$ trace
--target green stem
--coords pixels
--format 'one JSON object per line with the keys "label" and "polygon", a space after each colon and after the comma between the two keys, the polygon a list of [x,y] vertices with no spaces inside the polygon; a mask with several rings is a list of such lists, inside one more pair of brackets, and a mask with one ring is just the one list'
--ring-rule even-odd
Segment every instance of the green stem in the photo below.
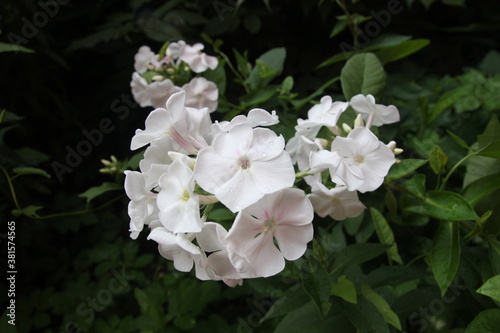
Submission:
{"label": "green stem", "polygon": [[1,165],[0,166],[0,167],[5,175],[10,189],[12,198],[17,209],[21,210],[16,195],[15,190],[12,183],[11,179],[6,169]]}
{"label": "green stem", "polygon": [[447,182],[451,176],[461,164],[471,157],[475,156],[477,153],[476,151],[465,156],[454,165],[447,174],[444,179],[442,183],[441,182],[440,190],[443,190],[445,187]]}

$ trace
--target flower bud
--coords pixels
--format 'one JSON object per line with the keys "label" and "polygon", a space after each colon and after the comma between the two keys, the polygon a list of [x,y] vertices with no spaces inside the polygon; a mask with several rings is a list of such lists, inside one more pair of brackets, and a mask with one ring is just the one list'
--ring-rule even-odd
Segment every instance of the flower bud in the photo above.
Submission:
{"label": "flower bud", "polygon": [[348,125],[345,123],[344,124],[343,122],[342,127],[345,133],[348,134],[352,131],[352,128]]}
{"label": "flower bud", "polygon": [[153,82],[154,81],[163,81],[164,79],[165,78],[161,75],[156,75],[151,78]]}
{"label": "flower bud", "polygon": [[361,114],[358,114],[354,122],[354,128],[363,127],[364,127],[364,122],[363,118]]}
{"label": "flower bud", "polygon": [[402,152],[403,154],[403,149],[399,148],[395,148],[394,150],[394,154],[397,155],[401,154]]}
{"label": "flower bud", "polygon": [[341,136],[342,134],[341,130],[340,129],[337,125],[336,125],[332,127],[328,127],[328,128],[333,134],[337,136]]}
{"label": "flower bud", "polygon": [[394,153],[394,151],[396,148],[396,142],[394,141],[390,141],[387,145],[387,147],[391,149]]}

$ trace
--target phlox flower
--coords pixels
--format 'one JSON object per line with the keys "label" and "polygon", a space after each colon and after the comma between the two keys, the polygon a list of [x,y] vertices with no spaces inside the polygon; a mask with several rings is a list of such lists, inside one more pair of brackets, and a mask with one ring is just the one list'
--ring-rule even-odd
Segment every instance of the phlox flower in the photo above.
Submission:
{"label": "phlox flower", "polygon": [[212,145],[199,151],[194,170],[196,182],[206,191],[213,194],[227,207],[234,212],[238,211],[254,203],[265,195],[292,186],[295,179],[295,172],[290,157],[284,150],[284,138],[265,128],[253,128],[248,124],[243,123],[233,127],[227,132],[222,132],[215,136]]}
{"label": "phlox flower", "polygon": [[144,146],[166,135],[168,135],[178,144],[187,151],[192,152],[202,147],[207,145],[203,136],[209,132],[211,123],[207,107],[200,110],[192,108],[185,108],[185,92],[181,91],[174,94],[167,100],[166,109],[158,108],[150,113],[145,122],[145,130],[137,129],[135,135],[132,139],[131,144],[131,151]]}
{"label": "phlox flower", "polygon": [[130,226],[131,238],[136,239],[138,235],[145,225],[158,218],[158,209],[156,203],[157,191],[153,192],[153,190],[158,190],[158,180],[168,169],[167,165],[152,164],[148,170],[144,173],[128,170],[125,171],[125,180],[124,185],[126,194],[131,200],[128,206],[128,213],[131,219]]}
{"label": "phlox flower", "polygon": [[366,127],[358,127],[351,131],[346,138],[340,137],[336,137],[332,143],[331,151],[322,150],[311,154],[311,168],[318,170],[330,169],[330,174],[333,181],[337,184],[346,186],[349,191],[357,190],[363,193],[369,191],[373,191],[381,185],[390,168],[395,162],[394,152],[383,143]]}
{"label": "phlox flower", "polygon": [[165,106],[168,99],[175,93],[181,91],[181,88],[177,86],[169,79],[166,79],[161,81],[155,82],[151,82],[147,87],[146,92],[149,98],[150,106],[157,108],[161,108]]}
{"label": "phlox flower", "polygon": [[227,249],[227,244],[226,240],[227,232],[223,226],[217,223],[211,222],[207,222],[203,224],[202,231],[196,235],[196,239],[201,249],[206,252],[210,253],[207,258],[207,271],[213,280],[222,280],[231,287],[242,283],[242,276],[231,263]]}
{"label": "phlox flower", "polygon": [[[265,196],[252,205],[239,212],[226,238],[228,249],[246,260],[257,276],[268,277],[276,274],[283,270],[286,260],[295,260],[302,256],[307,248],[307,243],[313,239],[313,229],[312,222],[314,213],[312,205],[301,189],[288,188]],[[234,262],[235,267],[239,268],[239,262]],[[273,243],[275,238],[277,246]]]}
{"label": "phlox flower", "polygon": [[365,95],[359,94],[352,97],[350,101],[350,105],[357,113],[361,114],[363,118],[367,123],[366,127],[370,127],[370,125],[376,126],[380,126],[384,124],[389,124],[397,122],[400,120],[399,110],[393,105],[387,106],[375,103],[375,98],[371,95]]}
{"label": "phlox flower", "polygon": [[135,101],[142,107],[151,106],[151,99],[148,93],[148,83],[138,72],[134,72],[132,76],[132,80],[130,83],[132,93]]}
{"label": "phlox flower", "polygon": [[174,160],[170,165],[167,172],[160,177],[159,184],[162,190],[158,194],[157,199],[157,203],[159,210],[159,218],[163,226],[173,233],[187,233],[200,232],[202,227],[199,210],[199,198],[193,193],[195,185],[193,173],[188,164],[189,157],[184,156]]}
{"label": "phlox flower", "polygon": [[134,68],[138,73],[142,73],[146,72],[147,68],[147,65],[155,61],[157,56],[148,46],[141,46],[138,51],[138,52],[134,57],[135,62],[134,63]]}
{"label": "phlox flower", "polygon": [[186,92],[186,96],[185,105],[193,108],[200,109],[207,107],[211,113],[216,110],[218,103],[218,89],[216,85],[212,82],[202,77],[193,78],[189,83],[182,86],[182,89]]}
{"label": "phlox flower", "polygon": [[329,190],[325,185],[319,182],[312,186],[312,192],[308,196],[317,214],[321,217],[329,216],[335,220],[340,221],[350,217],[355,217],[362,213],[366,207],[360,202],[356,191],[348,191],[345,186],[338,186]]}
{"label": "phlox flower", "polygon": [[319,125],[324,126],[331,127],[335,126],[342,113],[346,110],[350,103],[344,102],[333,102],[331,96],[325,96],[321,98],[320,103],[313,106],[308,112],[308,120],[313,123]]}
{"label": "phlox flower", "polygon": [[174,234],[163,227],[159,225],[159,221],[155,221],[154,226],[149,234],[148,239],[156,241],[158,244],[159,253],[165,258],[173,261],[174,267],[181,272],[190,272],[194,265],[196,268],[196,275],[199,279],[206,280],[206,272],[204,268],[206,260],[206,257],[203,251],[197,246],[192,243],[193,239],[195,238],[195,234],[189,233],[180,233]]}
{"label": "phlox flower", "polygon": [[191,46],[187,44],[183,47],[180,55],[179,59],[188,64],[192,71],[196,73],[200,73],[205,71],[209,68],[213,70],[218,66],[218,61],[216,57],[208,55],[200,51],[204,50],[204,45],[200,43],[197,43]]}

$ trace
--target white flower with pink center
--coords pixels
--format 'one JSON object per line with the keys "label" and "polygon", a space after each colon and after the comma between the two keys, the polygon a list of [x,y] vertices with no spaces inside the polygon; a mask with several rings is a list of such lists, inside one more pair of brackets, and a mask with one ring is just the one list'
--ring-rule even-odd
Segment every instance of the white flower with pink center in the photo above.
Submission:
{"label": "white flower with pink center", "polygon": [[266,128],[253,128],[248,124],[244,123],[235,126],[227,132],[222,132],[215,136],[212,145],[199,151],[194,170],[196,182],[206,191],[213,194],[227,207],[234,212],[239,211],[256,202],[266,194],[275,192],[294,185],[295,173],[290,157],[284,150],[284,141],[283,137]]}
{"label": "white flower with pink center", "polygon": [[359,199],[356,191],[348,191],[345,186],[339,186],[329,189],[321,183],[317,183],[312,186],[312,193],[307,196],[309,198],[317,214],[321,217],[329,216],[333,219],[339,221],[343,220],[349,217],[355,217],[361,214],[366,208]]}
{"label": "white flower with pink center", "polygon": [[182,89],[186,92],[186,96],[185,105],[192,108],[201,109],[207,107],[211,113],[217,109],[218,101],[218,89],[216,84],[202,77],[193,78],[189,83],[182,86]]}
{"label": "white flower with pink center", "polygon": [[[314,214],[312,204],[301,189],[288,188],[265,196],[254,204],[239,212],[226,238],[228,249],[244,259],[258,276],[266,277],[274,275],[283,270],[285,265],[285,260],[296,260],[304,254],[307,248],[307,243],[313,239],[313,229],[312,222]],[[234,262],[235,267],[239,268],[239,262]],[[273,241],[276,240],[277,246]]]}

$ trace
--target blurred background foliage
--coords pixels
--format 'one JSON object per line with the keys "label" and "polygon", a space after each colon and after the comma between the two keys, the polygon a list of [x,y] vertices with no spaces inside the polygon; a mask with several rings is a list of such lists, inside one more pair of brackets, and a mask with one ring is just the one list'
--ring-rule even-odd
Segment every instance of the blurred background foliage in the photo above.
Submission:
{"label": "blurred background foliage", "polygon": [[[187,43],[204,42],[207,53],[227,55],[243,74],[247,62],[252,65],[259,56],[276,47],[284,47],[287,53],[281,75],[275,75],[271,94],[261,98],[263,91],[249,95],[226,65],[226,93],[216,120],[247,110],[254,104],[277,110],[283,123],[282,132],[288,138],[297,117],[305,117],[311,101],[318,100],[322,93],[343,99],[339,81],[320,88],[339,74],[345,62],[340,44],[353,45],[352,27],[358,26],[362,29],[372,14],[387,9],[388,1],[230,0],[198,1],[113,0],[53,2],[54,16],[36,26],[27,27],[47,1],[3,1],[0,10],[0,67],[0,109],[5,110],[0,127],[0,222],[5,233],[7,221],[16,220],[16,299],[17,332],[251,332],[290,332],[300,318],[306,323],[316,323],[321,313],[312,305],[282,319],[284,315],[310,300],[299,285],[301,275],[310,264],[352,242],[363,243],[375,235],[367,212],[361,219],[336,224],[318,219],[317,241],[306,259],[291,264],[281,276],[245,282],[243,286],[232,289],[217,282],[198,282],[193,275],[176,272],[157,252],[155,244],[143,238],[132,242],[128,235],[127,200],[120,188],[113,185],[101,193],[80,194],[105,182],[121,184],[122,179],[97,172],[102,166],[101,160],[116,156],[125,168],[135,164],[128,146],[136,128],[142,128],[149,111],[131,104],[130,82],[135,54],[142,44],[158,50],[165,41],[184,39]],[[399,3],[405,8],[380,29],[383,36],[411,36],[413,40],[427,40],[415,54],[383,64],[388,78],[383,100],[400,108],[403,124],[389,127],[383,138],[406,138],[400,144],[409,158],[427,158],[432,145],[439,144],[447,153],[452,166],[464,153],[455,141],[444,135],[447,128],[472,145],[498,106],[500,55],[491,50],[499,50],[500,3],[493,1],[437,0],[406,1]],[[419,305],[426,307],[440,292],[422,260],[406,270],[385,266],[385,258],[372,258],[364,267],[364,274],[356,264],[346,273],[348,277],[371,275],[364,292],[366,298],[372,287],[389,300],[400,318],[409,318]],[[426,332],[465,328],[480,311],[495,306],[492,300],[473,291],[456,294],[459,299],[427,322]],[[406,262],[430,249],[435,228],[414,217],[410,223],[403,222],[393,228]],[[106,117],[114,126],[93,149],[58,180],[53,162],[65,163],[68,152],[86,138],[82,131],[97,129]],[[487,266],[470,259],[483,256],[485,251],[471,247],[461,277],[479,288]],[[451,188],[461,189],[463,176],[470,183],[483,175],[499,173],[498,162],[488,162],[490,171],[475,172],[474,162],[484,166],[485,161],[473,160],[450,181]],[[328,324],[355,330],[347,321],[355,317],[359,308],[347,308],[349,319],[334,316],[320,325],[317,332],[330,332]],[[292,303],[261,322],[272,301],[284,297]],[[420,326],[402,320],[402,331],[417,332]],[[6,45],[19,42],[28,49],[7,53]],[[491,195],[483,204],[485,212],[497,205]],[[362,202],[384,202],[376,195],[366,197]],[[366,314],[373,313],[374,305],[361,302]],[[330,313],[342,310],[341,303],[332,303]],[[117,280],[116,292],[104,293]],[[0,295],[7,294],[7,285],[2,281]],[[12,326],[4,326],[5,312],[0,331],[12,330]],[[436,112],[436,118],[425,117],[429,110]],[[365,46],[379,49],[372,39]],[[18,166],[36,169],[15,170]],[[12,197],[11,186],[15,188],[16,198]],[[237,60],[236,49],[244,60]],[[405,40],[393,41],[395,47]],[[413,230],[409,226],[424,225]]]}

